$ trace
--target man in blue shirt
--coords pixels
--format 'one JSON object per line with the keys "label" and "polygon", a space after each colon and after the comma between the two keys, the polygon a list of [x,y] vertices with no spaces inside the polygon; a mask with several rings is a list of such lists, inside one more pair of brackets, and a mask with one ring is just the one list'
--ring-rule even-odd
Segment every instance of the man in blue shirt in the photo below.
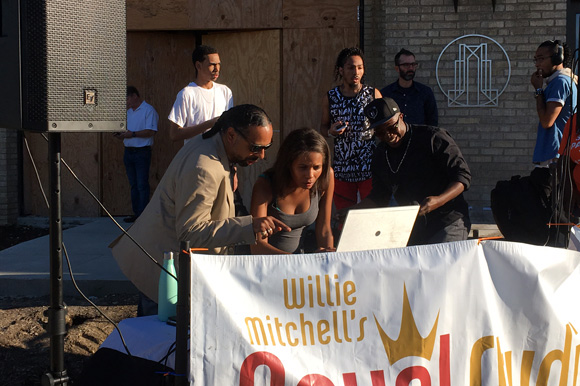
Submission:
{"label": "man in blue shirt", "polygon": [[438,110],[433,92],[430,87],[413,80],[418,66],[413,53],[405,49],[401,49],[395,56],[395,69],[399,75],[398,80],[382,89],[381,93],[383,97],[389,97],[395,100],[405,117],[405,122],[412,124],[421,124],[433,126],[438,126]]}
{"label": "man in blue shirt", "polygon": [[[535,90],[536,108],[539,120],[537,131],[536,143],[533,156],[533,164],[544,167],[548,166],[556,160],[565,125],[571,115],[571,107],[576,107],[577,96],[575,90],[577,79],[570,69],[565,67],[567,56],[564,47],[560,41],[553,41],[549,40],[542,43],[537,49],[533,60],[536,68],[531,77],[531,83]],[[547,85],[544,89],[544,79]]]}

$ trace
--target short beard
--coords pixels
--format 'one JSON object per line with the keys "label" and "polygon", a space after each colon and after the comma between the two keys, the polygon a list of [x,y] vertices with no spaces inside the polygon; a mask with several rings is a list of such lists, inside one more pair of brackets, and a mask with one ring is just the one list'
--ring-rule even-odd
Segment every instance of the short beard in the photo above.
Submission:
{"label": "short beard", "polygon": [[407,81],[413,80],[415,76],[415,73],[413,72],[405,72],[401,74],[401,78]]}
{"label": "short beard", "polygon": [[244,159],[240,160],[236,160],[232,163],[235,163],[242,167],[246,167],[249,166],[249,161],[254,161],[254,163],[259,160],[259,157],[251,157]]}

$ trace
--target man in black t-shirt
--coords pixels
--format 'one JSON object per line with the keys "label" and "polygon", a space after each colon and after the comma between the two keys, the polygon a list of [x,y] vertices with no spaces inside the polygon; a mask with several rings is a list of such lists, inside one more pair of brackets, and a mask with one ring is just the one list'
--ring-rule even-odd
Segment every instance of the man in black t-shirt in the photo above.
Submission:
{"label": "man in black t-shirt", "polygon": [[420,204],[420,209],[408,245],[430,244],[467,239],[471,224],[468,212],[468,206],[462,193],[469,188],[471,180],[470,170],[457,144],[445,130],[432,126],[409,124],[405,122],[397,104],[393,99],[385,97],[376,100],[367,105],[364,111],[380,143],[374,153],[371,169],[373,182],[371,192],[359,207],[383,207],[393,203],[397,205],[409,205]]}

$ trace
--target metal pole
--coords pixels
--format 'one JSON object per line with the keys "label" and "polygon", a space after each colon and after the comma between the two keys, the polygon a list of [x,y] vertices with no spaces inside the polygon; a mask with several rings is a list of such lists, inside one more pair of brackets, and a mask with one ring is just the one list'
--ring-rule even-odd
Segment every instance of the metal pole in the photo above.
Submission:
{"label": "metal pole", "polygon": [[180,243],[179,260],[178,285],[178,296],[176,310],[177,315],[175,363],[175,373],[178,374],[175,380],[175,386],[181,386],[188,385],[188,366],[189,361],[188,354],[188,348],[190,312],[189,301],[190,303],[190,283],[191,279],[190,268],[191,263],[189,241],[183,241]]}
{"label": "metal pole", "polygon": [[50,223],[49,227],[50,237],[50,303],[48,315],[48,330],[50,337],[50,372],[43,375],[42,380],[42,386],[61,385],[67,385],[68,377],[64,362],[64,340],[66,333],[66,311],[63,300],[63,274],[62,241],[61,194],[61,133],[49,133],[49,163],[50,215]]}

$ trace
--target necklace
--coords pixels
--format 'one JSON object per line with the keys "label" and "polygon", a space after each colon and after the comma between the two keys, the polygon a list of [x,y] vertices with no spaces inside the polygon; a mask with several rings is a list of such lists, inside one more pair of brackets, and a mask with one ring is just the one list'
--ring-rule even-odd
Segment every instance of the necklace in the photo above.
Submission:
{"label": "necklace", "polygon": [[388,155],[388,146],[387,144],[387,149],[385,150],[386,160],[389,168],[392,173],[394,174],[398,173],[399,170],[405,158],[411,142],[412,138],[412,127],[408,132],[410,136],[404,153],[395,171],[393,169],[390,163]]}

